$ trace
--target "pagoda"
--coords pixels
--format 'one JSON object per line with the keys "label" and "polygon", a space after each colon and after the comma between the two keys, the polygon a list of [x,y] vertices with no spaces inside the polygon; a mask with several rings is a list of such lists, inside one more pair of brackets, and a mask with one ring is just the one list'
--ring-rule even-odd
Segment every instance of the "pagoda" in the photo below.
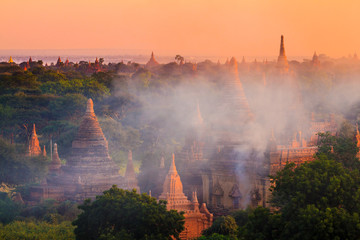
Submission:
{"label": "pagoda", "polygon": [[281,36],[280,51],[277,62],[277,66],[281,72],[287,72],[289,68],[289,66],[285,52],[284,42],[284,38],[282,34]]}
{"label": "pagoda", "polygon": [[38,138],[36,132],[35,124],[33,124],[33,129],[31,137],[29,141],[29,148],[28,155],[31,156],[38,156],[42,154],[41,147],[40,147]]}
{"label": "pagoda", "polygon": [[96,57],[94,65],[94,70],[97,72],[101,71],[101,66],[99,61],[97,57]]}
{"label": "pagoda", "polygon": [[175,163],[175,156],[173,153],[172,158],[172,162],[164,183],[163,186],[163,191],[161,195],[159,196],[159,200],[166,200],[167,202],[167,210],[174,209],[181,211],[190,210],[190,202],[184,194],[183,191],[183,186],[176,168]]}
{"label": "pagoda", "polygon": [[56,65],[58,67],[60,67],[63,63],[59,55]]}
{"label": "pagoda", "polygon": [[136,189],[139,194],[140,192],[140,188],[139,188],[137,180],[136,175],[133,164],[132,152],[130,149],[128,152],[128,161],[125,174],[124,186],[121,188],[129,190]]}
{"label": "pagoda", "polygon": [[61,162],[58,154],[57,144],[55,142],[52,156],[52,160],[48,168],[49,168],[49,171],[53,173],[59,173],[60,171],[61,166]]}
{"label": "pagoda", "polygon": [[252,112],[250,109],[243,87],[242,83],[239,77],[237,60],[233,56],[228,65],[229,73],[226,79],[223,84],[224,89],[223,96],[223,102],[225,106],[223,106],[225,110],[229,110],[232,112],[228,112],[229,118],[225,121],[235,121],[236,123],[241,122],[247,122],[253,120],[254,117]]}
{"label": "pagoda", "polygon": [[167,201],[167,209],[170,210],[184,211],[185,222],[184,227],[185,228],[180,234],[180,239],[194,239],[200,236],[203,230],[209,228],[212,224],[213,220],[213,216],[208,210],[205,203],[202,204],[201,208],[199,208],[199,203],[197,199],[196,191],[192,193],[192,199],[190,202],[183,192],[183,186],[175,165],[175,156],[173,153],[172,158],[172,162],[164,183],[163,188],[163,193],[159,196],[159,200],[163,200]]}
{"label": "pagoda", "polygon": [[52,184],[63,187],[64,191],[65,199],[71,199],[81,201],[87,198],[95,198],[96,195],[101,195],[103,191],[108,190],[113,184],[120,185],[123,183],[123,179],[119,174],[119,168],[109,156],[108,143],[103,133],[93,109],[93,102],[90,98],[87,103],[87,109],[75,138],[72,143],[72,147],[70,155],[67,160],[66,165],[62,166],[61,169],[62,174],[52,180]]}
{"label": "pagoda", "polygon": [[313,66],[318,67],[320,64],[320,62],[317,54],[316,51],[315,51],[311,62]]}
{"label": "pagoda", "polygon": [[8,63],[14,63],[14,62],[11,56],[10,57]]}
{"label": "pagoda", "polygon": [[159,64],[155,59],[153,51],[149,60],[146,64],[145,67],[149,69],[155,67],[159,65]]}

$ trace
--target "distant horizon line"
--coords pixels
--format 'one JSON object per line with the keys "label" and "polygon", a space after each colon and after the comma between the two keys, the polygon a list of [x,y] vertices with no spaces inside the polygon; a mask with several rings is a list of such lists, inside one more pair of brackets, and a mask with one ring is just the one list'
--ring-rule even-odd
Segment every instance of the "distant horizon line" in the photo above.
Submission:
{"label": "distant horizon line", "polygon": [[[229,55],[207,54],[185,53],[169,53],[165,54],[161,51],[142,49],[132,49],[110,48],[58,48],[40,49],[42,48],[36,49],[27,49],[25,48],[21,49],[12,49],[0,49],[0,55],[7,54],[11,54],[12,50],[14,52],[12,56],[20,55],[24,55],[30,53],[39,55],[44,53],[39,52],[49,51],[59,52],[64,51],[70,51],[79,52],[90,51],[94,52],[99,51],[112,51],[108,53],[102,53],[109,56],[130,55],[150,56],[153,51],[155,56],[159,56],[164,57],[168,57],[179,54],[180,55],[192,57],[214,57],[229,58],[233,56],[250,57],[250,58],[259,57],[266,57],[277,58],[278,55],[264,54],[266,55],[243,55],[235,54]],[[287,55],[287,57],[299,58],[300,57],[307,57],[311,56],[312,58],[313,53],[308,55]],[[74,53],[70,53],[75,56],[94,56],[94,53],[81,53],[81,55],[78,55]],[[28,52],[28,53],[17,53],[20,51],[24,51]],[[325,53],[321,53],[317,54],[319,55],[325,54],[323,55],[329,56]],[[56,53],[48,53],[45,55],[52,55]],[[113,51],[119,51],[115,53]],[[38,51],[39,53],[35,53]]]}

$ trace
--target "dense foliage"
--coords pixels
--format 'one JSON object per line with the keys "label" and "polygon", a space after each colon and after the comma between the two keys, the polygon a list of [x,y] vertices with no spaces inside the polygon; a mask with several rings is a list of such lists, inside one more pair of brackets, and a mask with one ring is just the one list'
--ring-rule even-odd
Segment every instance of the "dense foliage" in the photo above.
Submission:
{"label": "dense foliage", "polygon": [[156,199],[151,197],[146,194],[137,194],[136,191],[130,191],[119,189],[114,185],[110,190],[105,191],[103,195],[97,196],[95,201],[86,200],[79,208],[83,211],[73,223],[76,226],[75,231],[76,239],[82,239],[86,240],[97,239],[152,239],[156,240],[166,239],[179,238],[179,234],[184,228],[184,218],[182,214],[174,210],[166,211],[166,202],[161,201],[158,203]]}
{"label": "dense foliage", "polygon": [[45,222],[33,222],[15,221],[7,225],[0,224],[0,239],[13,240],[51,240],[71,240],[76,238],[73,232],[74,227],[71,224],[71,222],[65,222],[58,224],[53,224]]}
{"label": "dense foliage", "polygon": [[[42,178],[46,174],[47,168],[47,160],[40,156],[38,157],[26,157],[23,152],[19,153],[15,146],[10,144],[0,137],[0,182],[11,184],[19,184],[28,182],[37,181]],[[23,148],[23,146],[17,146],[21,151]]]}

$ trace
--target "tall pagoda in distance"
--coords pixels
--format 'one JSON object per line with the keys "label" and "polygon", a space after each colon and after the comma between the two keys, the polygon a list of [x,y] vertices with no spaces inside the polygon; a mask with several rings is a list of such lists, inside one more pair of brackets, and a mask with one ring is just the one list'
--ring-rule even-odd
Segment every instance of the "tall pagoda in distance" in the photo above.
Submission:
{"label": "tall pagoda in distance", "polygon": [[158,66],[159,64],[156,60],[154,56],[154,54],[152,51],[151,56],[149,60],[146,64],[145,67],[148,69]]}
{"label": "tall pagoda in distance", "polygon": [[282,34],[281,37],[280,50],[277,62],[277,67],[278,67],[280,71],[287,72],[289,70],[289,66],[285,52],[284,42],[284,38]]}

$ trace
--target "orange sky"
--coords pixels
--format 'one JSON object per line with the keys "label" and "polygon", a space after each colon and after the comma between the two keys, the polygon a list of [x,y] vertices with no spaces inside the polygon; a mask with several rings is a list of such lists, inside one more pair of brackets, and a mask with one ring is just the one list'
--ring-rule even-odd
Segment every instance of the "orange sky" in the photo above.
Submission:
{"label": "orange sky", "polygon": [[0,9],[0,49],[76,49],[85,48],[108,49],[141,49],[146,55],[150,49],[160,55],[182,54],[186,55],[247,56],[273,56],[278,54],[280,35],[284,33],[287,56],[312,55],[314,50],[335,57],[346,56],[350,53],[360,52],[360,0],[201,0],[15,0],[1,0]]}

